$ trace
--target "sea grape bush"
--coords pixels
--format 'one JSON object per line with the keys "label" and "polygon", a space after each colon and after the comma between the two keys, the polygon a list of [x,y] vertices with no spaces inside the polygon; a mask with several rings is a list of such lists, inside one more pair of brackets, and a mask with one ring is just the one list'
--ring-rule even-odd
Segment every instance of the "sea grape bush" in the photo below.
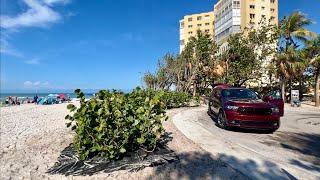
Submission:
{"label": "sea grape bush", "polygon": [[156,93],[162,93],[162,100],[165,104],[167,109],[174,108],[184,107],[194,105],[198,105],[199,103],[200,98],[198,96],[194,97],[191,95],[187,93],[182,92],[166,91],[159,91]]}
{"label": "sea grape bush", "polygon": [[164,133],[164,129],[162,125],[162,121],[167,119],[165,112],[166,107],[180,107],[185,105],[193,99],[188,95],[181,93],[162,91],[145,90],[137,88],[130,93],[126,94],[120,91],[112,91],[102,90],[93,98],[86,100],[83,92],[78,89],[75,92],[80,100],[80,105],[78,108],[70,103],[67,107],[72,114],[65,117],[69,120],[67,126],[72,128],[76,133],[73,142],[75,149],[79,155],[80,159],[86,159],[98,155],[111,160],[120,158],[127,152],[131,152],[140,149],[147,151],[152,151],[156,148],[157,144],[163,137]]}

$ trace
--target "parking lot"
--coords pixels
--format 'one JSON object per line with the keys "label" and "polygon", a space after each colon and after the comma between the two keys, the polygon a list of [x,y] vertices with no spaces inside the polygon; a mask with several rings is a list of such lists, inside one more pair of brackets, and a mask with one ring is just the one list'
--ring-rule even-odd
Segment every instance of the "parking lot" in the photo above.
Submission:
{"label": "parking lot", "polygon": [[207,106],[185,110],[173,117],[173,122],[183,134],[193,141],[199,144],[202,148],[215,155],[221,160],[226,162],[231,166],[252,178],[305,179],[320,179],[320,110],[313,107],[308,107],[304,106],[300,108],[293,108],[287,105],[285,107],[285,115],[281,119],[281,125],[278,131],[272,134],[259,131],[245,130],[234,130],[228,131],[218,128],[213,120],[207,113]]}

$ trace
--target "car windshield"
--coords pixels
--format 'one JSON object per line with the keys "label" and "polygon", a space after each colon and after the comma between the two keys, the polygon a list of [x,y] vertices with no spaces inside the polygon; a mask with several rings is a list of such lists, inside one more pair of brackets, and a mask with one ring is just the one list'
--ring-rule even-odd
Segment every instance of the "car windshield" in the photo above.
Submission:
{"label": "car windshield", "polygon": [[222,91],[222,97],[226,99],[259,99],[256,93],[248,89],[226,89]]}

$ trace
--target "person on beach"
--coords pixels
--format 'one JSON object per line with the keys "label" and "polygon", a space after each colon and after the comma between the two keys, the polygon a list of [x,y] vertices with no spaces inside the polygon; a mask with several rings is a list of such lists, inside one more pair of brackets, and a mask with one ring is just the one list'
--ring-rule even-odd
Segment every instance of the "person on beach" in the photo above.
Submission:
{"label": "person on beach", "polygon": [[38,96],[36,94],[34,97],[34,103],[37,104],[38,100]]}
{"label": "person on beach", "polygon": [[6,97],[5,102],[6,105],[9,105],[9,99],[10,98]]}

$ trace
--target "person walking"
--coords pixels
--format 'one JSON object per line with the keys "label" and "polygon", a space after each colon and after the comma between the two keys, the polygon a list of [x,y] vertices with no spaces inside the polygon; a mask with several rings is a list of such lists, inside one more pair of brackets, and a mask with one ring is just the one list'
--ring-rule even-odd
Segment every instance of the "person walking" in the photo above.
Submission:
{"label": "person walking", "polygon": [[38,96],[36,94],[34,97],[34,103],[37,104],[38,100]]}

